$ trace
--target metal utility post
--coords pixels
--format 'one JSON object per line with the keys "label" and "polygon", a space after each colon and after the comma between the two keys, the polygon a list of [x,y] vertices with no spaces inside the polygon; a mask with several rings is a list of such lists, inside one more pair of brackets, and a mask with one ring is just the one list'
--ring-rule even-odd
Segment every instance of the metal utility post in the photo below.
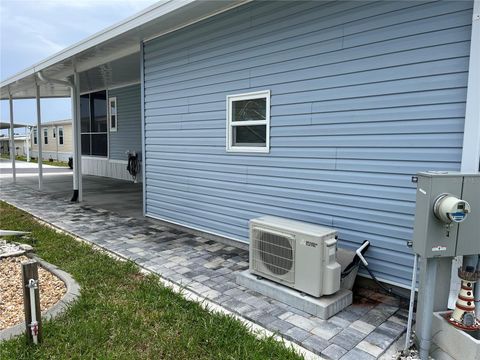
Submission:
{"label": "metal utility post", "polygon": [[42,147],[41,124],[41,116],[40,93],[40,89],[38,85],[39,84],[35,85],[36,97],[37,124],[37,133],[38,155],[38,173],[39,189],[41,190],[43,186],[43,169],[42,165],[43,158]]}
{"label": "metal utility post", "polygon": [[24,307],[27,343],[31,344],[32,343],[37,344],[42,342],[42,327],[41,314],[38,275],[38,262],[31,260],[23,263],[22,264],[23,293],[24,297]]}
{"label": "metal utility post", "polygon": [[10,137],[10,155],[12,166],[12,175],[13,181],[15,184],[16,180],[16,176],[15,157],[15,152],[14,131],[14,125],[13,104],[13,99],[10,93],[9,97],[9,101],[10,121],[10,129],[9,133]]}
{"label": "metal utility post", "polygon": [[422,259],[426,262],[425,267],[426,268],[421,286],[422,288],[422,300],[423,298],[422,306],[419,306],[419,323],[417,336],[419,341],[420,355],[420,359],[425,360],[429,360],[429,351],[431,347],[432,339],[432,322],[431,318],[434,311],[434,306],[436,294],[437,277],[438,259],[434,258]]}
{"label": "metal utility post", "polygon": [[73,78],[73,83],[71,89],[72,114],[73,140],[73,185],[74,193],[71,201],[82,201],[82,192],[81,153],[81,133],[80,110],[80,96],[79,75],[75,71]]}

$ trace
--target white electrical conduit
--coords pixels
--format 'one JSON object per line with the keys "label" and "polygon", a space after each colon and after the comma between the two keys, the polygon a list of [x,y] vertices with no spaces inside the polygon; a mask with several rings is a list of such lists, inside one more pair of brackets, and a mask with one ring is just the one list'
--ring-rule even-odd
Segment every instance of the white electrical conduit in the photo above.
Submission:
{"label": "white electrical conduit", "polygon": [[36,310],[36,306],[35,289],[37,289],[37,283],[34,279],[30,279],[28,284],[30,297],[31,318],[30,329],[32,336],[34,344],[38,344],[38,324]]}
{"label": "white electrical conduit", "polygon": [[366,268],[368,266],[368,262],[366,260],[363,256],[362,252],[365,248],[366,247],[370,244],[369,241],[365,241],[360,248],[357,249],[356,252],[357,255],[360,259]]}
{"label": "white electrical conduit", "polygon": [[410,295],[409,310],[407,325],[407,330],[404,349],[406,352],[410,346],[411,331],[412,327],[413,315],[413,310],[415,297],[416,283],[417,272],[418,254],[415,253],[414,257],[414,261],[412,277],[411,291]]}

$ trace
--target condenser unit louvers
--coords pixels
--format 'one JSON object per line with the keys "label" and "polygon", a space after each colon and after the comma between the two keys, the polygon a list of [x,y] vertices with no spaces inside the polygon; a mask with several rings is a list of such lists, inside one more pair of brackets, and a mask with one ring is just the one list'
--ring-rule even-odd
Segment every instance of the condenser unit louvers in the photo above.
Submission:
{"label": "condenser unit louvers", "polygon": [[341,268],[336,259],[336,230],[312,224],[286,219],[268,216],[250,220],[250,272],[290,287],[307,294],[318,297],[335,293],[340,289],[340,280]]}

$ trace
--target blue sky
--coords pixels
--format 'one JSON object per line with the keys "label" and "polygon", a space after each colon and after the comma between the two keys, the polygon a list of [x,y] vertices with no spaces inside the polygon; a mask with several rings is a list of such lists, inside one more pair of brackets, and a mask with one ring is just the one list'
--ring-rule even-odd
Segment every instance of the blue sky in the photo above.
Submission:
{"label": "blue sky", "polygon": [[[20,71],[106,27],[120,21],[152,4],[158,0],[0,0],[0,78],[3,80]],[[70,118],[70,99],[46,99],[41,102],[42,110],[42,121],[47,121]],[[15,100],[14,105],[15,121],[31,124],[36,123],[35,100]],[[9,122],[9,110],[8,101],[0,101],[0,120]]]}

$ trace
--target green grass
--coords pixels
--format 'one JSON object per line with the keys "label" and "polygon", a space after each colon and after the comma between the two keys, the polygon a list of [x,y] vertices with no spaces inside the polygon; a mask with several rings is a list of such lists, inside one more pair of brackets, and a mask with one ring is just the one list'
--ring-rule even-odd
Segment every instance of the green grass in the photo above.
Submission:
{"label": "green grass", "polygon": [[0,359],[201,359],[300,359],[298,354],[271,338],[257,339],[241,323],[229,316],[209,313],[196,303],[188,301],[160,284],[156,276],[143,276],[133,263],[117,261],[103,253],[93,250],[89,245],[76,241],[68,235],[61,234],[37,222],[32,216],[0,201],[0,229],[31,231],[35,242],[30,242],[39,256],[67,271],[78,281],[82,289],[80,298],[66,313],[51,321],[44,323],[44,341],[39,347],[27,346],[23,336],[0,343]]}
{"label": "green grass", "polygon": [[[54,161],[47,160],[43,160],[42,163],[47,165],[63,167],[68,167],[68,162],[60,161],[52,160]],[[27,161],[27,160],[26,156],[16,156],[16,160],[21,161]],[[1,154],[1,158],[8,159],[10,159],[10,156],[7,154]],[[38,159],[36,157],[34,160],[32,157],[30,162],[34,163],[38,163]]]}

